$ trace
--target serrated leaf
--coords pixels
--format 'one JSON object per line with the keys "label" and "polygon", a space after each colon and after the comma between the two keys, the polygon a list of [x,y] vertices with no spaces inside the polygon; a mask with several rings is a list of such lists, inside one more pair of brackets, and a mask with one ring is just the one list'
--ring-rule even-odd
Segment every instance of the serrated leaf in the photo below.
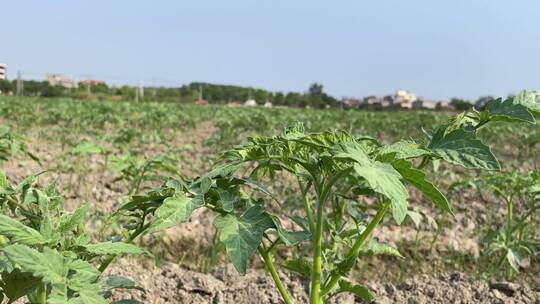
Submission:
{"label": "serrated leaf", "polygon": [[538,98],[538,93],[533,91],[529,91],[523,90],[513,97],[513,102],[517,104],[520,104],[526,107],[531,111],[536,112],[534,113],[540,114],[540,100],[536,98]]}
{"label": "serrated leaf", "polygon": [[45,282],[62,284],[66,282],[66,278],[68,271],[67,267],[65,267],[64,258],[55,251],[45,247],[43,253],[24,245],[16,244],[5,247],[2,250],[9,260],[23,271],[31,273],[35,276],[43,278]]}
{"label": "serrated leaf", "polygon": [[17,243],[29,245],[34,245],[46,243],[47,241],[38,231],[27,226],[7,216],[0,214],[0,234],[11,238],[14,243]]}
{"label": "serrated leaf", "polygon": [[488,103],[485,110],[488,114],[490,119],[493,121],[505,121],[512,122],[516,121],[521,122],[535,123],[534,116],[529,112],[528,108],[523,105],[516,103],[514,103],[512,98],[503,101],[499,98]]}
{"label": "serrated leaf", "polygon": [[283,262],[282,266],[286,269],[290,271],[295,272],[305,277],[310,277],[312,265],[311,264],[308,260],[301,258],[297,258],[299,259],[289,260]]}
{"label": "serrated leaf", "polygon": [[73,213],[62,218],[59,228],[59,231],[62,233],[68,232],[77,228],[79,224],[81,224],[84,219],[85,218],[89,208],[90,208],[90,204],[87,203],[82,206],[76,209]]}
{"label": "serrated leaf", "polygon": [[394,154],[396,159],[406,159],[415,158],[426,155],[430,154],[431,152],[421,147],[421,145],[413,141],[409,140],[401,140],[390,145],[383,146],[379,151],[378,154],[382,156],[389,154]]}
{"label": "serrated leaf", "polygon": [[426,174],[423,172],[412,167],[412,163],[408,161],[404,160],[397,160],[392,162],[392,166],[399,172],[404,179],[419,190],[428,198],[438,207],[447,212],[453,215],[453,212],[448,201],[444,195],[430,182],[426,180]]}
{"label": "serrated leaf", "polygon": [[430,149],[437,155],[447,161],[454,164],[460,165],[466,168],[493,170],[500,170],[500,165],[498,161],[492,153],[489,147],[476,138],[474,133],[459,129],[454,130],[446,134],[444,129],[439,129],[433,136],[431,142],[428,147]]}
{"label": "serrated leaf", "polygon": [[401,181],[401,175],[389,164],[371,160],[368,154],[363,146],[354,142],[346,142],[348,143],[338,145],[333,148],[334,158],[350,160],[356,162],[353,167],[356,174],[364,178],[372,190],[385,196],[390,200],[392,213],[395,220],[398,224],[402,223],[405,218],[408,204],[407,202],[408,194],[407,190]]}
{"label": "serrated leaf", "polygon": [[378,240],[373,239],[369,241],[362,247],[361,251],[361,255],[368,256],[373,256],[382,255],[393,256],[402,258],[403,257],[399,252],[398,250],[391,246],[387,244],[379,242]]}
{"label": "serrated leaf", "polygon": [[232,214],[220,215],[214,220],[214,224],[219,231],[219,239],[225,246],[229,258],[236,269],[240,274],[245,275],[248,261],[262,241],[263,232],[272,225],[272,221],[260,206],[256,205],[247,210],[241,217]]}
{"label": "serrated leaf", "polygon": [[360,298],[364,301],[369,302],[367,303],[372,302],[375,298],[368,288],[362,285],[353,284],[345,280],[340,280],[339,283],[339,288],[338,293],[345,292],[349,292],[354,294]]}
{"label": "serrated leaf", "polygon": [[[87,262],[82,260],[72,260],[59,254],[58,252],[47,247],[43,248],[43,253],[24,245],[16,244],[3,248],[3,251],[10,261],[23,271],[30,273],[34,276],[42,278],[43,281],[50,284],[50,292],[48,296],[47,303],[59,304],[72,303],[90,304],[91,303],[107,303],[104,298],[100,295],[101,289],[97,283],[100,273],[96,268]],[[69,299],[68,290],[77,291],[79,296],[74,298]]]}
{"label": "serrated leaf", "polygon": [[129,254],[136,255],[143,254],[150,255],[147,251],[135,245],[121,242],[100,242],[102,243],[88,244],[83,246],[87,252],[97,255],[124,255]]}
{"label": "serrated leaf", "polygon": [[102,283],[103,287],[105,290],[104,294],[106,298],[109,298],[112,294],[112,290],[115,289],[130,289],[142,291],[144,293],[146,292],[145,289],[139,286],[133,281],[132,280],[125,277],[119,276],[108,276]]}
{"label": "serrated leaf", "polygon": [[14,269],[14,270],[10,272],[4,271],[1,275],[0,286],[3,292],[9,299],[11,303],[24,296],[31,292],[37,288],[41,282],[41,278],[33,276],[31,273],[26,272],[22,272],[18,269]]}
{"label": "serrated leaf", "polygon": [[279,237],[283,242],[287,246],[293,246],[298,244],[310,238],[311,234],[306,231],[288,231],[284,229],[278,217],[270,216],[275,226],[275,228]]}
{"label": "serrated leaf", "polygon": [[164,200],[162,205],[157,208],[149,228],[149,233],[154,232],[172,227],[184,222],[192,215],[193,211],[201,206],[199,201],[189,198],[182,193],[175,193],[175,195]]}
{"label": "serrated leaf", "polygon": [[393,217],[398,224],[401,224],[405,218],[408,204],[407,200],[408,196],[407,190],[401,181],[401,175],[389,164],[377,162],[376,162],[362,166],[357,164],[354,165],[354,169],[359,176],[363,177],[374,191],[387,197],[391,202],[391,208]]}

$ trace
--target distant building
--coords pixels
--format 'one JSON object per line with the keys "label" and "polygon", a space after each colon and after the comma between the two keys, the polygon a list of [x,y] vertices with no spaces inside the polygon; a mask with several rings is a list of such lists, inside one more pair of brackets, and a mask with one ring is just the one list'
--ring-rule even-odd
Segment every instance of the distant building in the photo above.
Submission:
{"label": "distant building", "polygon": [[78,86],[77,82],[75,81],[70,77],[66,77],[61,75],[53,74],[46,74],[46,79],[51,86],[59,86],[70,89],[73,88],[77,88]]}
{"label": "distant building", "polygon": [[209,104],[208,100],[203,99],[199,99],[195,101],[195,104],[200,105],[207,105]]}
{"label": "distant building", "polygon": [[411,109],[413,108],[413,103],[417,100],[417,96],[413,93],[406,90],[401,90],[401,89],[396,91],[394,95],[393,104],[397,105],[402,108]]}
{"label": "distant building", "polygon": [[252,107],[253,106],[257,106],[257,104],[256,100],[252,99],[248,99],[244,104],[244,106]]}
{"label": "distant building", "polygon": [[419,110],[425,109],[426,110],[435,110],[437,105],[437,102],[428,100],[418,99],[412,103],[412,109]]}
{"label": "distant building", "polygon": [[0,63],[0,80],[4,80],[7,79],[7,65],[2,63]]}
{"label": "distant building", "polygon": [[240,101],[232,101],[228,103],[227,106],[230,107],[240,107],[242,106],[242,102]]}
{"label": "distant building", "polygon": [[89,79],[80,81],[79,82],[80,85],[88,86],[105,85],[106,83],[105,81],[101,80],[96,80]]}
{"label": "distant building", "polygon": [[264,105],[264,107],[269,108],[273,107],[273,106],[272,102],[268,101],[266,101]]}
{"label": "distant building", "polygon": [[344,107],[350,109],[357,109],[361,107],[362,101],[358,99],[354,98],[347,98],[342,101]]}

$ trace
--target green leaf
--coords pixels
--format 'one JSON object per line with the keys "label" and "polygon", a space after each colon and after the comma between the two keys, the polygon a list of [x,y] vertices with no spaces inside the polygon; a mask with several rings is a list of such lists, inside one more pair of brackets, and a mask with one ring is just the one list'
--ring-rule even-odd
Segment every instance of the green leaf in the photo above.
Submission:
{"label": "green leaf", "polygon": [[147,251],[135,245],[121,242],[100,242],[102,243],[88,244],[83,246],[87,252],[97,255],[122,255],[131,254],[135,255],[142,254],[150,255]]}
{"label": "green leaf", "polygon": [[273,226],[272,221],[260,206],[256,205],[247,210],[241,217],[232,214],[220,215],[215,219],[214,224],[219,231],[219,239],[225,246],[229,258],[236,269],[240,274],[245,275],[248,261],[254,253],[257,248],[261,243],[264,230]]}
{"label": "green leaf", "polygon": [[354,169],[359,176],[363,177],[374,191],[387,197],[391,202],[391,208],[393,217],[398,224],[401,224],[405,218],[407,210],[408,202],[407,203],[408,194],[407,190],[401,181],[401,174],[393,168],[390,164],[383,163],[375,161],[376,162],[362,166],[357,164],[354,165]]}
{"label": "green leaf", "polygon": [[9,183],[6,176],[5,175],[1,170],[0,173],[0,189],[2,189],[8,187],[9,187]]}
{"label": "green leaf", "polygon": [[506,100],[503,102],[501,98],[489,102],[486,106],[485,112],[488,112],[489,118],[493,121],[522,122],[535,123],[534,116],[529,112],[528,108],[523,105],[516,103],[514,103],[512,98]]}
{"label": "green leaf", "polygon": [[33,291],[37,288],[41,282],[41,278],[33,276],[31,273],[26,272],[22,272],[18,269],[14,269],[12,272],[8,272],[4,271],[1,276],[0,286],[5,295],[9,298],[10,302],[14,302],[18,299],[24,296]]}
{"label": "green leaf", "polygon": [[311,264],[308,260],[301,258],[297,258],[299,259],[289,260],[283,262],[282,266],[286,269],[290,271],[295,272],[305,277],[310,277],[312,265]]}
{"label": "green leaf", "polygon": [[5,247],[2,250],[9,260],[24,272],[32,273],[34,276],[43,278],[44,281],[50,283],[65,283],[68,272],[67,266],[65,268],[64,258],[55,251],[45,247],[43,253],[24,245],[16,244]]}
{"label": "green leaf", "polygon": [[333,149],[334,158],[349,160],[356,162],[353,167],[356,173],[367,181],[371,189],[387,197],[391,202],[391,208],[393,216],[398,224],[402,223],[406,215],[408,194],[407,190],[401,181],[401,175],[389,164],[371,160],[367,152],[365,147],[355,142],[346,142],[348,143],[336,145]]}
{"label": "green leaf", "polygon": [[406,159],[415,158],[426,155],[430,154],[431,152],[422,148],[420,144],[410,140],[401,140],[390,145],[384,146],[379,150],[378,155],[382,156],[390,154],[394,154],[396,159]]}
{"label": "green leaf", "polygon": [[[59,254],[58,252],[47,247],[43,248],[43,253],[24,245],[16,244],[3,248],[3,251],[10,261],[23,271],[30,273],[34,276],[42,278],[43,281],[50,284],[50,292],[47,302],[55,304],[76,303],[88,304],[92,303],[103,304],[107,303],[104,298],[100,295],[101,287],[96,283],[101,273],[96,268],[87,262],[82,260],[72,260]],[[68,290],[76,291],[79,296],[68,300],[70,294]]]}
{"label": "green leaf", "polygon": [[68,232],[77,228],[79,224],[83,223],[82,222],[85,218],[89,208],[90,208],[90,204],[87,203],[75,210],[75,212],[62,218],[59,229],[61,233],[63,233]]}
{"label": "green leaf", "polygon": [[364,301],[367,302],[372,302],[375,298],[368,288],[362,285],[353,284],[345,280],[340,280],[339,283],[339,288],[338,293],[345,292],[349,292],[354,294]]}
{"label": "green leaf", "polygon": [[39,232],[7,216],[0,214],[0,235],[4,235],[11,238],[14,243],[19,243],[29,245],[34,245],[46,243],[47,241]]}
{"label": "green leaf", "polygon": [[460,165],[466,168],[470,168],[492,170],[500,170],[500,164],[492,153],[489,147],[476,138],[474,133],[466,131],[463,129],[457,129],[445,134],[445,129],[439,129],[433,136],[429,148],[437,155],[447,161],[454,164]]}
{"label": "green leaf", "polygon": [[382,243],[375,239],[373,239],[369,241],[362,247],[361,251],[361,255],[368,256],[373,256],[382,255],[393,256],[403,258],[403,257],[399,252],[398,250],[388,244]]}
{"label": "green leaf", "polygon": [[412,163],[408,161],[404,160],[397,160],[392,162],[392,166],[399,172],[404,179],[419,190],[437,206],[443,210],[453,214],[453,212],[446,197],[430,182],[426,180],[426,174],[423,172],[412,167]]}
{"label": "green leaf", "polygon": [[130,289],[142,291],[144,293],[146,292],[145,289],[139,286],[133,281],[125,277],[119,276],[108,276],[102,283],[103,287],[105,290],[104,294],[105,294],[106,299],[113,295],[112,294],[112,290],[115,289]]}
{"label": "green leaf", "polygon": [[293,246],[298,244],[310,238],[311,234],[306,231],[288,231],[282,227],[280,220],[275,216],[270,216],[274,224],[279,237],[283,242],[287,246]]}
{"label": "green leaf", "polygon": [[418,212],[409,210],[407,212],[407,216],[412,220],[417,230],[419,228],[422,218],[422,214]]}
{"label": "green leaf", "polygon": [[509,248],[507,251],[506,258],[510,266],[517,272],[519,272],[519,270],[521,263],[521,259],[518,253]]}
{"label": "green leaf", "polygon": [[197,201],[187,197],[185,194],[177,192],[174,196],[165,199],[162,205],[155,210],[154,217],[150,225],[149,230],[150,233],[169,228],[184,222],[189,219],[193,212],[193,211],[202,206],[196,202]]}
{"label": "green leaf", "polygon": [[534,113],[540,114],[540,100],[536,98],[538,98],[538,93],[533,91],[527,91],[525,90],[520,92],[515,96],[513,97],[513,101],[514,103],[522,105],[526,107],[531,111],[536,112]]}

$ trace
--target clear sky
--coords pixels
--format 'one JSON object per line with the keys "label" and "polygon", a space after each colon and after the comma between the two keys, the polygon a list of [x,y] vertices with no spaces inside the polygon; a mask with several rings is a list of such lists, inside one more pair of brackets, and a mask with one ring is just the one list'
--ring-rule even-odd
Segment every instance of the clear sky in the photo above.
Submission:
{"label": "clear sky", "polygon": [[46,72],[63,73],[81,78],[89,76],[117,83],[136,83],[141,80],[145,85],[175,85],[197,81],[254,86],[276,91],[305,91],[311,82],[323,83],[327,92],[337,97],[391,94],[397,88],[409,89],[426,98],[448,98],[454,96],[473,98],[488,94],[502,96],[523,88],[540,90],[540,0],[474,0],[316,1],[312,0],[230,1],[146,1],[100,0],[86,1],[0,0],[0,20],[2,27],[0,38],[0,61],[10,65],[9,76],[13,78],[19,69],[28,78],[43,78]]}

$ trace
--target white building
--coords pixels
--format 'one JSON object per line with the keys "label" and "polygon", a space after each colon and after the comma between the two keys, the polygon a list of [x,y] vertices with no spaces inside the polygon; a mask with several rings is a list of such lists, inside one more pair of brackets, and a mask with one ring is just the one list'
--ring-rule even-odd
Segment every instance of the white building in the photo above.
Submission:
{"label": "white building", "polygon": [[257,104],[256,100],[252,99],[247,100],[244,104],[244,106],[257,106]]}
{"label": "white building", "polygon": [[47,73],[46,78],[48,82],[51,86],[61,86],[69,89],[78,87],[78,83],[70,77],[66,77],[61,75],[53,74],[48,74]]}
{"label": "white building", "polygon": [[7,65],[2,63],[0,63],[0,80],[5,80],[7,77]]}
{"label": "white building", "polygon": [[412,109],[413,107],[413,103],[417,100],[417,96],[413,93],[406,90],[400,90],[402,89],[395,91],[394,100],[394,104],[398,104],[402,108]]}

